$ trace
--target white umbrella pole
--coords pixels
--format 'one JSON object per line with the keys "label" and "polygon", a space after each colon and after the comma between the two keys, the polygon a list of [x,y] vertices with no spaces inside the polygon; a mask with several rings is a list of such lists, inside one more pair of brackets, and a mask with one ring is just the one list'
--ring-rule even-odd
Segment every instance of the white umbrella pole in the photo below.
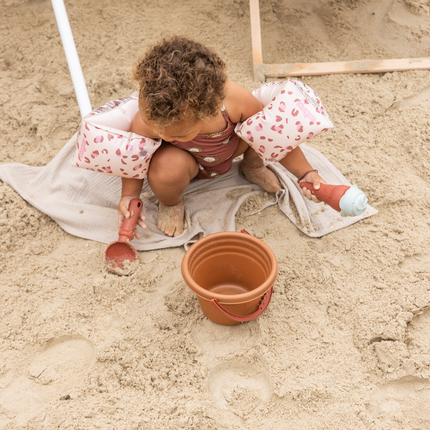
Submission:
{"label": "white umbrella pole", "polygon": [[75,91],[82,118],[92,110],[84,78],[80,64],[74,41],[66,10],[64,4],[63,0],[51,0],[63,45]]}

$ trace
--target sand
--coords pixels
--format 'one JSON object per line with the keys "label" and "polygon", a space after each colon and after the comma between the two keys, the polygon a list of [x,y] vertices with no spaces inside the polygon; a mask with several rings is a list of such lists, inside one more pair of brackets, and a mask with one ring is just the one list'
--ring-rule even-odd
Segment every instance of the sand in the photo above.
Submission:
{"label": "sand", "polygon": [[[186,287],[179,269],[185,249],[178,248],[139,253],[140,267],[128,278],[108,273],[103,264],[104,245],[68,235],[54,221],[31,206],[7,185],[0,182],[0,428],[5,429],[188,429],[329,430],[430,429],[430,371],[430,179],[430,70],[379,74],[337,75],[301,79],[318,92],[336,128],[308,142],[365,192],[379,214],[319,239],[305,237],[275,206],[251,217],[259,198],[245,202],[236,216],[236,230],[244,228],[267,243],[276,254],[280,270],[269,309],[255,321],[235,327],[218,326],[205,318],[193,293]],[[128,78],[132,65],[150,44],[167,35],[184,34],[214,47],[228,64],[229,77],[253,90],[249,13],[247,0],[221,0],[214,2],[194,0],[114,1],[77,0],[65,2],[93,108],[133,92],[136,85]],[[48,0],[3,0],[0,5],[0,163],[48,164],[77,129],[80,115],[51,4]],[[264,58],[269,63],[425,57],[430,49],[430,21],[427,0],[261,0],[261,12]]]}

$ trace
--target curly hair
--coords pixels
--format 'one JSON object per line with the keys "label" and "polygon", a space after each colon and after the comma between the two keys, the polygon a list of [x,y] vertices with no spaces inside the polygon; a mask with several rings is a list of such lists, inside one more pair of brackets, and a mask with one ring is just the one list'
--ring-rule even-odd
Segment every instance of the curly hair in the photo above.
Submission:
{"label": "curly hair", "polygon": [[193,116],[196,121],[203,120],[216,116],[224,98],[227,79],[226,66],[222,59],[213,51],[199,43],[184,37],[176,36],[169,39],[165,39],[151,48],[133,70],[133,78],[139,83],[139,107],[148,119],[161,126],[167,126],[179,123]]}

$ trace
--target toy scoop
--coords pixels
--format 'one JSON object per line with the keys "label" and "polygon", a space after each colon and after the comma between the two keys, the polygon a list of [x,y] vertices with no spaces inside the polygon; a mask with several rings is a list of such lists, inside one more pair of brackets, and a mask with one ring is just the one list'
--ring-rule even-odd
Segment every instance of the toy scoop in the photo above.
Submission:
{"label": "toy scoop", "polygon": [[355,185],[351,186],[341,185],[320,184],[320,188],[317,190],[314,189],[312,184],[307,182],[301,182],[299,185],[308,189],[320,200],[327,204],[334,209],[339,212],[341,216],[357,216],[362,214],[366,209],[368,200],[365,194]]}
{"label": "toy scoop", "polygon": [[139,261],[137,252],[130,242],[134,237],[134,233],[143,205],[142,200],[136,198],[131,201],[129,207],[130,217],[124,220],[121,230],[119,232],[118,240],[110,243],[105,250],[105,263],[108,269],[120,275],[128,275],[132,273],[136,270]]}

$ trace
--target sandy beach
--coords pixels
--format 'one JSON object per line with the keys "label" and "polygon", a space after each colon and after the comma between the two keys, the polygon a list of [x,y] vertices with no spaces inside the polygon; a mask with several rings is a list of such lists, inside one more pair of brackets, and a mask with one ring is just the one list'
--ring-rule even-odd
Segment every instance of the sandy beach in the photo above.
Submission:
{"label": "sandy beach", "polygon": [[[364,191],[378,214],[318,239],[303,235],[275,205],[251,216],[263,193],[245,202],[236,215],[236,232],[244,228],[270,246],[278,260],[279,272],[270,306],[259,319],[234,327],[215,325],[204,316],[196,298],[181,278],[182,247],[139,253],[140,264],[133,276],[121,277],[108,272],[103,263],[105,244],[75,237],[62,230],[57,223],[28,203],[8,185],[0,181],[0,429],[213,430],[430,430],[430,70],[378,74],[345,74],[297,78],[317,91],[335,127],[307,143],[322,153],[354,184]],[[134,64],[151,44],[175,33],[191,37],[214,48],[227,63],[229,77],[252,91],[258,86],[253,79],[248,0],[117,1],[74,0],[65,3],[93,109],[137,90],[129,75]],[[21,163],[33,166],[46,166],[75,133],[81,117],[50,0],[3,0],[0,4],[0,164]],[[260,0],[263,52],[266,63],[315,62],[427,57],[430,50],[430,20],[427,0]]]}

